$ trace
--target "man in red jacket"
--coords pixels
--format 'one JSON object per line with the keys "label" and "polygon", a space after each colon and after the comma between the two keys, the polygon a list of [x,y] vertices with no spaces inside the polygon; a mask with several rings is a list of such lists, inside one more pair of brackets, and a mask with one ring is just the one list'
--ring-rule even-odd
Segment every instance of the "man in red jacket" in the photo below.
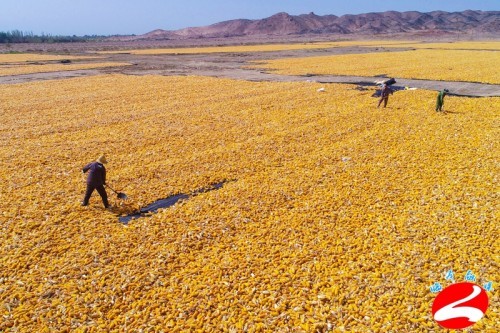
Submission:
{"label": "man in red jacket", "polygon": [[81,206],[87,206],[90,198],[94,190],[97,190],[102,199],[103,203],[106,208],[110,207],[108,200],[106,191],[104,187],[106,183],[106,170],[104,166],[107,162],[107,161],[104,155],[101,155],[96,161],[88,164],[82,169],[82,173],[89,171],[87,179],[87,187],[85,195]]}

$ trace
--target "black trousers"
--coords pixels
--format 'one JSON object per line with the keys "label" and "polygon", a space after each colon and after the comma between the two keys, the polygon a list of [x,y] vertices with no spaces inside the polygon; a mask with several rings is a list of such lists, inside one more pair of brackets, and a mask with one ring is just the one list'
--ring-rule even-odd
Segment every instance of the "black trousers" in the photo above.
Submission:
{"label": "black trousers", "polygon": [[389,96],[384,96],[386,97],[381,97],[378,104],[378,106],[379,108],[383,100],[384,104],[384,108],[386,107],[388,102]]}
{"label": "black trousers", "polygon": [[101,198],[106,209],[109,205],[107,194],[105,189],[103,185],[99,185],[87,184],[87,187],[84,199],[82,204],[84,205],[88,205],[89,200],[94,190],[98,190],[97,191],[101,197]]}

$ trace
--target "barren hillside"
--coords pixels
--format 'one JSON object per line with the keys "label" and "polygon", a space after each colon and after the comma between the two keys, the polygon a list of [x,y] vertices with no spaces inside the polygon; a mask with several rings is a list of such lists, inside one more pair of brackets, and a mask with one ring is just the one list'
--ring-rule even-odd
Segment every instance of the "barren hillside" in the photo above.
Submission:
{"label": "barren hillside", "polygon": [[256,20],[241,19],[226,21],[203,27],[194,27],[171,31],[158,29],[143,35],[127,37],[130,39],[169,39],[216,38],[246,36],[284,36],[310,34],[340,34],[345,35],[354,34],[358,35],[410,34],[427,33],[438,34],[447,34],[459,32],[492,36],[500,36],[500,11],[478,11],[468,10],[461,12],[451,12],[438,11],[423,13],[414,11],[404,12],[391,11],[380,13],[371,13],[355,15],[345,15],[338,17],[334,15],[319,16],[313,13],[294,16],[286,13],[279,13],[267,18]]}

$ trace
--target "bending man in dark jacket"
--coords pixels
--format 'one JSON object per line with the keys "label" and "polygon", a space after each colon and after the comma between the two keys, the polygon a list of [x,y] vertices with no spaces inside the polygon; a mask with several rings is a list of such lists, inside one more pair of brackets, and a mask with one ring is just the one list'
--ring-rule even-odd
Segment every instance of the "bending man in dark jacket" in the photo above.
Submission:
{"label": "bending man in dark jacket", "polygon": [[381,90],[381,97],[380,99],[377,107],[381,107],[380,106],[383,100],[384,104],[384,109],[387,105],[387,103],[389,98],[389,94],[393,95],[393,90],[386,84],[384,84]]}
{"label": "bending man in dark jacket", "polygon": [[110,206],[108,200],[106,191],[104,187],[106,183],[106,170],[104,166],[107,162],[107,161],[104,155],[101,155],[96,161],[88,164],[82,170],[83,173],[89,172],[87,179],[87,187],[84,199],[83,198],[82,206],[87,206],[90,198],[94,190],[97,190],[101,197],[105,208],[107,208]]}

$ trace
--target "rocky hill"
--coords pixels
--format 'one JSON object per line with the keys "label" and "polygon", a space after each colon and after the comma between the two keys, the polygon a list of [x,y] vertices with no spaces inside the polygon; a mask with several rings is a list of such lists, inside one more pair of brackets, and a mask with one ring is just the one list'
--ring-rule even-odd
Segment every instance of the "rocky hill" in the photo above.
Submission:
{"label": "rocky hill", "polygon": [[388,12],[338,16],[332,15],[319,16],[313,13],[295,16],[284,13],[279,13],[267,18],[256,20],[241,19],[226,21],[207,26],[188,28],[172,31],[158,29],[143,35],[135,36],[132,39],[173,39],[214,38],[248,36],[267,36],[271,35],[280,36],[310,34],[374,35],[414,33],[430,32],[439,34],[454,33],[458,32],[484,34],[500,36],[500,11],[478,11],[468,10],[461,12],[451,12],[437,11],[426,13],[414,11],[404,12],[388,11]]}

